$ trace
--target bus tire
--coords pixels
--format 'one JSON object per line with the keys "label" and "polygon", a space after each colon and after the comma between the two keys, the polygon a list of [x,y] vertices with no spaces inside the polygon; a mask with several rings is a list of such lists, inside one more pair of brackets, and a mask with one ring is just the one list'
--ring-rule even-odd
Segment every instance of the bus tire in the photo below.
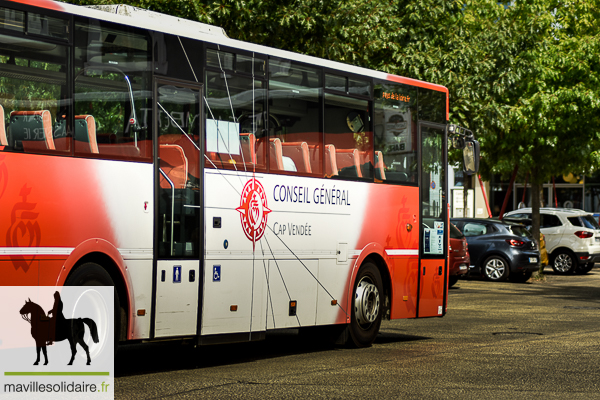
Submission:
{"label": "bus tire", "polygon": [[[112,279],[106,270],[96,263],[88,262],[76,268],[66,281],[64,286],[113,286],[114,296],[114,355],[116,355],[118,347],[121,324],[121,310],[119,297]],[[103,328],[98,327],[99,330]]]}
{"label": "bus tire", "polygon": [[352,300],[351,321],[348,329],[350,334],[349,336],[350,344],[359,347],[368,347],[373,343],[379,331],[383,313],[383,287],[380,272],[374,263],[367,261],[361,267],[358,272],[355,282]]}

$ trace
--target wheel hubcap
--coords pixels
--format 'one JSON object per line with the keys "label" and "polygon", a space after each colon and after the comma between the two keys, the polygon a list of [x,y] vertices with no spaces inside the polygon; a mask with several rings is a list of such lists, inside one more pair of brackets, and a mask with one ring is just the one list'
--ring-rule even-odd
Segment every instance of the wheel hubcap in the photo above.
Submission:
{"label": "wheel hubcap", "polygon": [[365,276],[359,283],[356,290],[356,294],[354,302],[356,321],[361,325],[374,323],[379,313],[380,303],[380,296],[377,287]]}
{"label": "wheel hubcap", "polygon": [[505,265],[501,260],[497,259],[492,259],[486,264],[485,268],[485,272],[488,277],[495,280],[496,279],[500,279],[503,275],[505,271]]}
{"label": "wheel hubcap", "polygon": [[566,254],[559,254],[556,258],[554,264],[556,269],[560,272],[566,272],[570,270],[572,266],[572,261],[570,256]]}

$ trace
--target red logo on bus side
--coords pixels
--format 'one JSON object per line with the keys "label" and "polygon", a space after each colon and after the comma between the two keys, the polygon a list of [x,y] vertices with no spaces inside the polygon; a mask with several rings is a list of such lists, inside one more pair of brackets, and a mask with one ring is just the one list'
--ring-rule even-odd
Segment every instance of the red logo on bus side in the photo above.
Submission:
{"label": "red logo on bus side", "polygon": [[[27,197],[31,193],[32,189],[25,184],[21,189],[20,194],[22,201],[15,204],[11,212],[11,225],[8,230],[6,236],[6,245],[9,247],[39,247],[41,240],[41,232],[39,224],[36,220],[40,213],[32,211],[36,208],[37,203],[32,203],[27,201]],[[10,257],[15,269],[21,268],[25,272],[27,272],[34,259],[27,261],[24,256],[18,255],[14,255]]]}
{"label": "red logo on bus side", "polygon": [[267,205],[267,197],[263,186],[254,177],[245,184],[240,199],[240,206],[236,210],[240,212],[241,224],[247,238],[253,242],[253,249],[257,241],[261,239],[264,234],[267,224],[267,216],[271,211]]}

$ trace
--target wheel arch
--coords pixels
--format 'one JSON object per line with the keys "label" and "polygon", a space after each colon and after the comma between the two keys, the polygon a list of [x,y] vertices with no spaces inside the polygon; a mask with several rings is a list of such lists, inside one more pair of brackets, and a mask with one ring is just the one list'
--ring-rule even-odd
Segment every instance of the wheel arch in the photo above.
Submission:
{"label": "wheel arch", "polygon": [[352,273],[352,277],[349,288],[351,294],[354,287],[356,278],[361,267],[367,262],[372,262],[378,269],[381,277],[384,291],[384,300],[383,304],[384,308],[383,315],[384,319],[390,319],[391,311],[391,306],[393,298],[393,288],[389,266],[388,262],[386,260],[385,252],[384,248],[380,245],[373,243],[366,246],[365,247],[357,259]]}
{"label": "wheel arch", "polygon": [[553,259],[558,254],[562,252],[564,252],[568,253],[574,257],[576,261],[578,261],[576,255],[574,251],[569,248],[564,246],[559,246],[561,247],[557,247],[550,252],[549,253],[550,258]]}
{"label": "wheel arch", "polygon": [[121,330],[119,340],[126,340],[132,330],[130,326],[132,322],[131,313],[131,303],[130,292],[131,284],[128,280],[125,263],[118,249],[108,242],[101,239],[90,239],[80,244],[71,254],[65,262],[57,281],[57,285],[64,285],[68,278],[73,275],[78,268],[87,263],[95,263],[104,269],[109,275],[114,283],[122,310],[121,313]]}

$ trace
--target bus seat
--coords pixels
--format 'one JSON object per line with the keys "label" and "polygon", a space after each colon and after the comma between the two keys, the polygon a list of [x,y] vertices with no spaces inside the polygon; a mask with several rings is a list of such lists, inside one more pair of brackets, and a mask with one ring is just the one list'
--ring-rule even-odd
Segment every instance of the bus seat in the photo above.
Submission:
{"label": "bus seat", "polygon": [[[199,178],[199,170],[198,165],[199,161],[200,151],[197,146],[198,135],[170,134],[165,134],[158,137],[159,144],[171,144],[180,146],[183,150],[185,156],[188,162],[189,175],[197,179]],[[216,160],[218,159],[216,154],[211,152],[205,153],[212,159]]]}
{"label": "bus seat", "polygon": [[96,136],[96,126],[94,117],[91,115],[77,115],[75,118],[75,128],[74,132],[75,148],[77,152],[98,154],[99,152]]}
{"label": "bus seat", "polygon": [[243,162],[256,164],[256,136],[252,133],[240,133],[240,143],[243,161]]}
{"label": "bus seat", "polygon": [[6,132],[5,116],[4,109],[2,105],[0,105],[0,145],[4,146],[8,146],[8,140]]}
{"label": "bus seat", "polygon": [[119,157],[125,159],[136,159],[140,157],[140,148],[135,146],[132,144],[120,144],[122,143],[111,144],[99,143],[98,146],[99,154],[103,155]]}
{"label": "bus seat", "polygon": [[10,115],[10,123],[9,128],[10,138],[15,149],[32,150],[55,150],[55,146],[53,138],[51,118],[51,113],[47,110],[40,110],[36,111],[12,111]]}
{"label": "bus seat", "polygon": [[375,178],[378,179],[382,180],[386,180],[384,163],[383,160],[383,156],[381,151],[376,151],[375,154]]}
{"label": "bus seat", "polygon": [[159,142],[159,144],[176,144],[182,139],[183,135],[184,134],[164,134],[158,136]]}
{"label": "bus seat", "polygon": [[299,172],[306,173],[312,173],[310,162],[308,143],[304,142],[285,142],[281,143],[282,147],[282,153],[284,157],[289,157],[294,163]]}
{"label": "bus seat", "polygon": [[270,170],[284,170],[283,158],[281,140],[278,138],[270,138]]}
{"label": "bus seat", "polygon": [[311,170],[311,173],[316,174],[322,174],[322,160],[321,145],[317,144],[308,144],[309,158],[309,162]]}
{"label": "bus seat", "polygon": [[[173,184],[175,189],[183,189],[186,187],[188,174],[188,162],[183,149],[181,146],[174,144],[159,144],[160,167],[165,174],[166,174]],[[160,187],[166,189],[171,188],[171,186],[161,173],[160,182]]]}
{"label": "bus seat", "polygon": [[338,170],[336,156],[336,150],[334,144],[325,145],[325,176],[333,176],[338,175]]}
{"label": "bus seat", "polygon": [[359,153],[357,149],[336,149],[336,158],[337,168],[340,170],[347,168],[346,171],[350,171],[346,176],[362,177]]}

